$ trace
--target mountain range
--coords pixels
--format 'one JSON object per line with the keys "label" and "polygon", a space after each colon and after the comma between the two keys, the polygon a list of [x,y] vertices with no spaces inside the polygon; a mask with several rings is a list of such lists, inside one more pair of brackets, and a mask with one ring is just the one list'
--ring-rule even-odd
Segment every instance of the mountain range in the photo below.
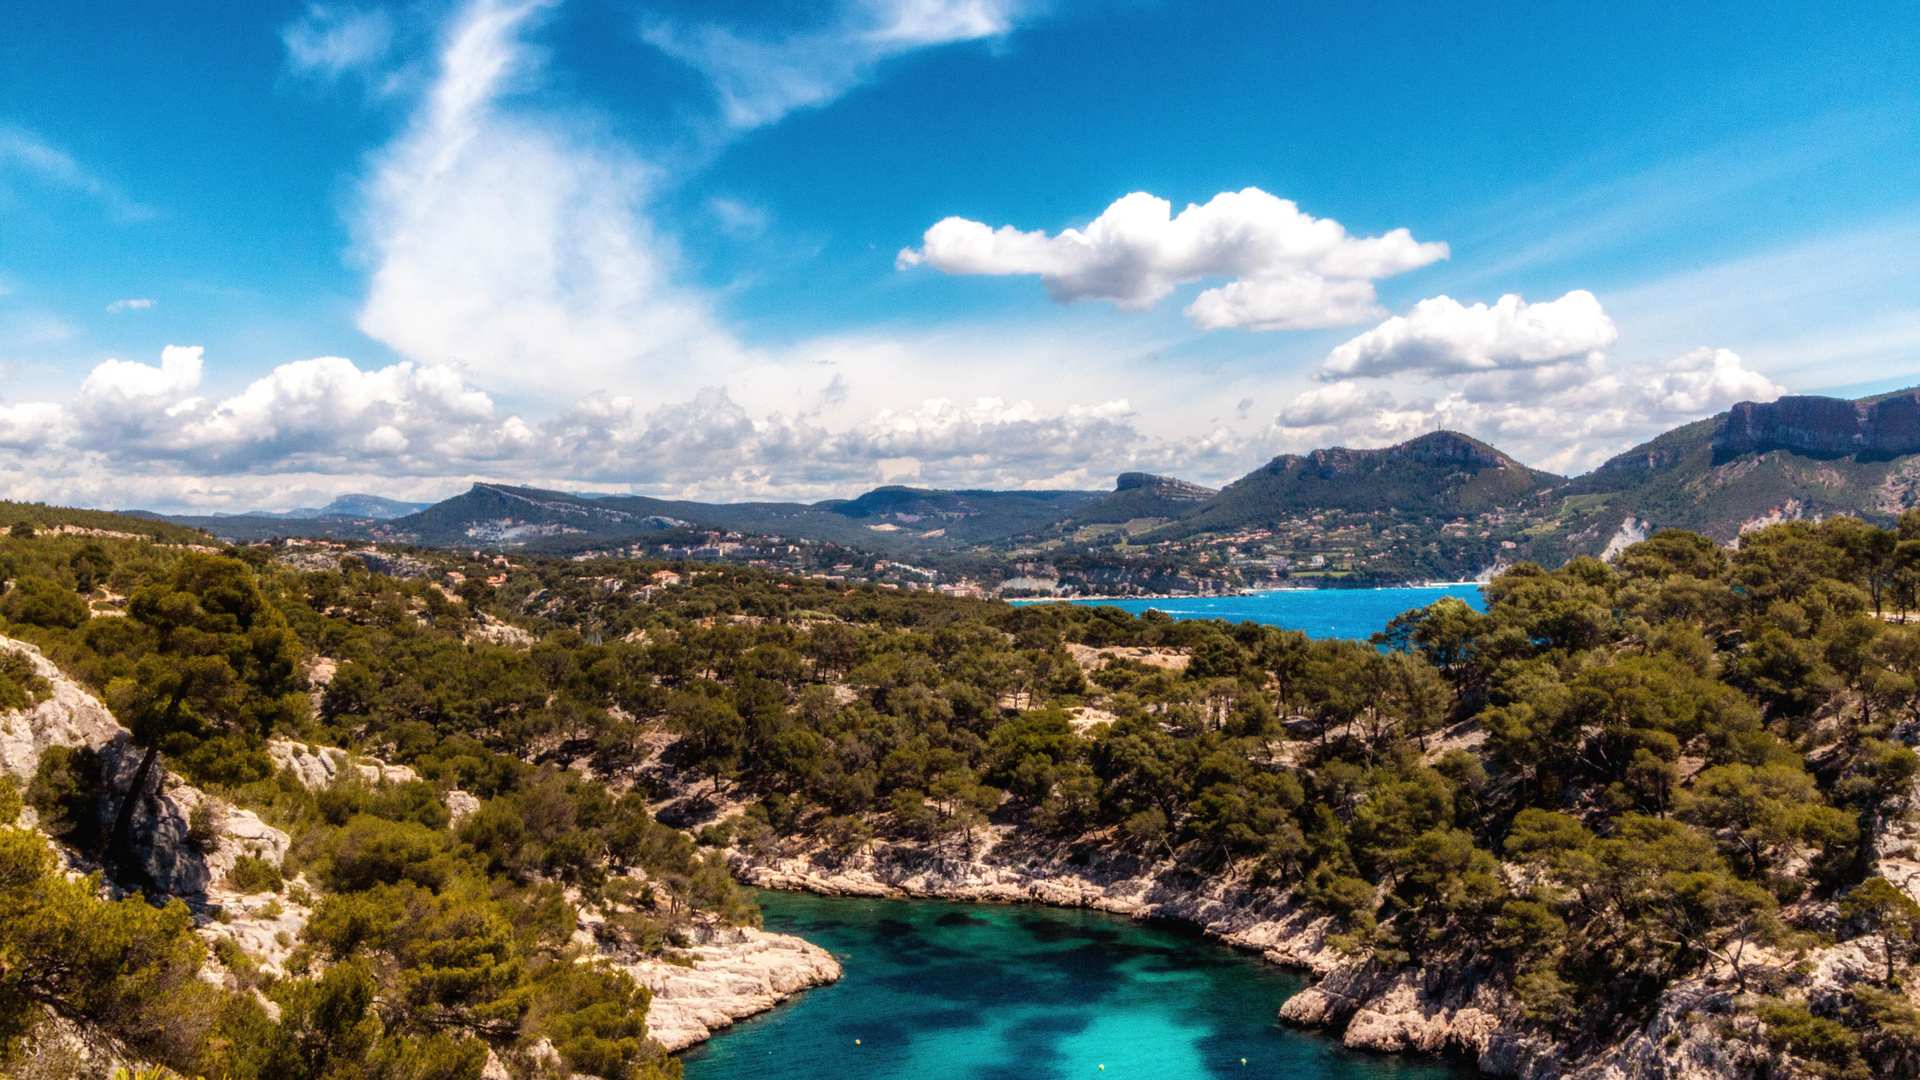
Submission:
{"label": "mountain range", "polygon": [[1920,388],[1853,401],[1805,395],[1737,405],[1724,414],[1674,429],[1574,479],[1532,469],[1482,441],[1444,430],[1381,449],[1332,448],[1276,458],[1220,490],[1140,472],[1121,475],[1113,491],[956,491],[886,486],[850,499],[805,503],[707,503],[636,496],[591,496],[480,482],[462,495],[425,507],[364,495],[345,496],[321,510],[219,517],[142,516],[197,527],[237,541],[288,535],[331,535],[434,545],[579,550],[617,540],[712,529],[831,543],[897,557],[999,546],[1030,554],[1034,545],[1145,545],[1256,532],[1282,550],[1330,549],[1343,558],[1388,567],[1449,573],[1456,563],[1526,558],[1549,563],[1604,551],[1615,537],[1680,526],[1729,542],[1752,525],[1790,518],[1850,514],[1885,523],[1920,500]]}

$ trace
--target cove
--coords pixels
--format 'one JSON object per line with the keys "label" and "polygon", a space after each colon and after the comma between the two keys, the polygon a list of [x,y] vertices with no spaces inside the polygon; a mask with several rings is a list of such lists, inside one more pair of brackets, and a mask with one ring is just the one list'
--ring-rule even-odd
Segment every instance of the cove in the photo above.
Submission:
{"label": "cove", "polygon": [[1290,1080],[1468,1080],[1473,1069],[1432,1059],[1373,1056],[1350,1051],[1329,1037],[1282,1027],[1275,1016],[1281,1003],[1305,984],[1301,976],[1206,939],[1197,928],[1078,909],[828,897],[765,891],[758,893],[767,929],[800,935],[830,950],[842,962],[844,976],[725,1031],[683,1055],[686,1080],[1090,1080],[1286,1077]]}
{"label": "cove", "polygon": [[1440,586],[1367,589],[1286,589],[1217,597],[1189,597],[1067,601],[1084,605],[1112,605],[1137,615],[1148,610],[1158,610],[1177,619],[1223,619],[1234,623],[1248,621],[1300,630],[1315,638],[1365,639],[1402,612],[1429,605],[1444,596],[1459,597],[1483,612],[1486,606],[1479,583],[1456,583]]}

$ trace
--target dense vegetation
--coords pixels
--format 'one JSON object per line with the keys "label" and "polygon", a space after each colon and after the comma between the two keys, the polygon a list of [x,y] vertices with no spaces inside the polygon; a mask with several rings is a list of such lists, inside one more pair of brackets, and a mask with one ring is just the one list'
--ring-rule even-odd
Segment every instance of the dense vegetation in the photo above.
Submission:
{"label": "dense vegetation", "polygon": [[[227,992],[181,980],[204,961],[184,908],[104,899],[56,874],[25,832],[0,833],[0,1034],[20,1040],[47,1008],[180,1069],[229,1077],[473,1077],[490,1047],[509,1060],[546,1038],[575,1070],[611,1078],[677,1069],[644,1044],[645,991],[587,952],[673,956],[694,924],[753,920],[729,879],[722,849],[849,859],[881,837],[921,847],[929,858],[965,857],[994,825],[1071,850],[1104,849],[1175,874],[1285,890],[1337,920],[1337,946],[1383,965],[1450,965],[1510,987],[1532,1023],[1582,1052],[1642,1022],[1665,986],[1708,968],[1723,972],[1780,1050],[1813,1072],[1915,1071],[1920,1019],[1899,987],[1920,943],[1920,906],[1874,873],[1875,838],[1905,816],[1919,762],[1902,737],[1920,715],[1920,626],[1903,622],[1920,589],[1920,513],[1885,532],[1846,518],[1751,533],[1733,554],[1689,533],[1661,533],[1609,566],[1587,558],[1551,572],[1523,563],[1493,582],[1484,614],[1451,599],[1402,617],[1370,644],[1095,607],[1010,606],[725,568],[679,567],[684,580],[644,597],[655,564],[531,561],[487,585],[495,567],[431,553],[426,577],[391,579],[344,557],[336,570],[294,569],[266,547],[210,555],[128,541],[48,536],[4,540],[10,586],[0,616],[108,702],[148,756],[292,833],[286,866],[243,864],[230,879],[313,907],[287,977],[271,978],[212,933]],[[90,752],[48,753],[24,794],[45,831],[138,886],[118,798]],[[306,791],[265,754],[271,736],[351,748],[415,768],[419,782]],[[1839,937],[1864,942],[1877,964],[1842,1003],[1808,997],[1795,954]],[[1113,645],[1178,650],[1179,671],[1088,652]],[[0,694],[17,703],[43,691],[27,669],[5,671]],[[94,957],[51,982],[23,958]],[[316,657],[338,665],[315,702],[304,680]],[[595,950],[575,940],[579,909],[597,911]],[[483,800],[450,829],[449,791]],[[125,618],[87,617],[86,589],[96,606],[124,601]]]}

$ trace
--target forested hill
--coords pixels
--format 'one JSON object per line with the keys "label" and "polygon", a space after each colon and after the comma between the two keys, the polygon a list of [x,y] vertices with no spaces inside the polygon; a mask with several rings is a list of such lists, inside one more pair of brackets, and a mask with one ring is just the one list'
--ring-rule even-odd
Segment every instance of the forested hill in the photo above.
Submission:
{"label": "forested hill", "polygon": [[[34,814],[0,834],[0,1038],[16,1062],[68,1046],[47,1012],[132,1056],[218,1077],[476,1076],[490,1056],[517,1078],[563,1067],[611,1080],[677,1071],[645,1038],[649,999],[630,972],[693,961],[702,933],[754,919],[727,873],[782,860],[820,873],[1091,873],[1272,917],[1273,948],[1318,950],[1314,1022],[1403,1014],[1408,980],[1490,1021],[1438,1029],[1423,1046],[1482,1054],[1520,1046],[1561,1072],[1635,1061],[1627,1075],[1914,1075],[1920,1019],[1904,988],[1920,945],[1920,906],[1907,891],[1920,715],[1920,570],[1920,511],[1888,533],[1848,518],[1751,532],[1736,553],[1677,530],[1627,549],[1615,564],[1517,565],[1490,584],[1485,614],[1449,600],[1398,619],[1372,644],[1084,606],[1021,607],[697,564],[476,560],[418,551],[381,575],[339,549],[251,547],[211,555],[139,540],[44,534],[0,538],[12,585],[0,599],[7,637],[36,643],[73,684],[55,686],[15,650],[0,665],[0,705],[36,735],[9,763]],[[99,695],[128,733],[92,743],[36,725],[71,712],[83,687]],[[160,909],[60,875],[29,823],[75,861],[171,905]],[[285,762],[328,746],[384,765],[296,775]],[[125,799],[139,775],[166,776],[166,798]],[[194,789],[179,833],[157,826]]]}
{"label": "forested hill", "polygon": [[199,528],[149,516],[0,500],[0,529],[29,536],[36,531],[54,530],[103,532],[129,538],[144,537],[170,544],[205,544],[213,542],[212,536]]}

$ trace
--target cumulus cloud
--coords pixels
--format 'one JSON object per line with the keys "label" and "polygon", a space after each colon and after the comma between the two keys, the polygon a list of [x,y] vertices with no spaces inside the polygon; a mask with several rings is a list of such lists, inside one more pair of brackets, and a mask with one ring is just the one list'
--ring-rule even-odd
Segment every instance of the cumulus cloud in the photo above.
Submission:
{"label": "cumulus cloud", "polygon": [[1054,236],[950,216],[926,230],[921,248],[901,250],[896,263],[902,269],[924,265],[952,274],[1037,274],[1056,302],[1108,299],[1124,310],[1147,310],[1182,284],[1208,277],[1231,277],[1235,281],[1201,292],[1184,312],[1198,328],[1301,329],[1346,325],[1380,315],[1372,280],[1401,273],[1447,257],[1445,243],[1416,241],[1404,227],[1376,237],[1352,237],[1336,220],[1312,217],[1292,203],[1255,188],[1220,193],[1204,205],[1190,205],[1175,217],[1170,202],[1140,191],[1120,198],[1084,229],[1067,229]]}
{"label": "cumulus cloud", "polygon": [[436,471],[475,465],[524,451],[531,442],[531,429],[516,417],[497,417],[490,397],[466,384],[453,369],[402,363],[366,372],[344,358],[326,357],[282,365],[231,397],[215,401],[195,394],[203,375],[203,353],[200,347],[168,346],[158,366],[113,359],[94,367],[68,405],[41,403],[12,407],[0,416],[0,441],[20,446],[37,437],[49,451],[76,451],[133,471],[196,469],[216,472],[377,470],[386,464],[402,471]]}
{"label": "cumulus cloud", "polygon": [[549,485],[586,483],[706,497],[818,497],[880,482],[907,463],[926,482],[1021,486],[1037,478],[1072,477],[1075,483],[1104,483],[1144,441],[1125,401],[1053,410],[989,397],[964,405],[937,398],[909,410],[880,410],[851,425],[831,427],[805,416],[751,413],[718,387],[652,406],[631,397],[592,393],[544,421],[507,414],[451,367],[400,363],[368,371],[343,358],[325,357],[281,365],[233,395],[216,399],[199,393],[205,367],[201,348],[168,346],[157,365],[116,359],[97,365],[68,402],[0,405],[0,478],[17,495],[46,488],[16,481],[24,463],[35,462],[46,476],[65,475],[65,497],[110,490],[123,506],[127,491],[246,491],[258,503],[260,483],[234,485],[231,477],[303,477],[307,490],[343,487],[326,478],[355,477],[344,489],[412,487],[460,476]]}
{"label": "cumulus cloud", "polygon": [[1662,431],[1723,410],[1741,400],[1773,400],[1786,390],[1748,367],[1733,351],[1703,347],[1661,362],[1623,366],[1610,355],[1618,333],[1592,294],[1576,290],[1555,301],[1531,304],[1512,294],[1494,304],[1465,306],[1445,296],[1431,299],[1334,349],[1320,369],[1324,384],[1294,398],[1274,419],[1274,433],[1288,439],[1383,445],[1444,427],[1474,435],[1545,469],[1576,473]]}
{"label": "cumulus cloud", "polygon": [[143,310],[150,309],[155,306],[155,300],[143,298],[136,298],[132,299],[119,299],[108,304],[106,310],[110,313],[119,313],[131,310]]}
{"label": "cumulus cloud", "polygon": [[698,70],[712,83],[726,122],[735,129],[750,129],[773,123],[796,109],[825,105],[871,77],[876,65],[890,58],[933,46],[1000,37],[1010,32],[1022,10],[1017,0],[844,0],[826,26],[787,36],[761,38],[713,24],[685,26],[662,20],[651,21],[643,30],[643,39],[668,55]]}
{"label": "cumulus cloud", "polygon": [[1539,367],[1602,356],[1617,340],[1617,330],[1592,293],[1575,289],[1556,301],[1529,304],[1516,294],[1503,295],[1492,307],[1480,302],[1467,307],[1445,295],[1418,302],[1407,316],[1397,316],[1335,348],[1321,368],[1325,379],[1388,375],[1408,371],[1424,371],[1444,375]]}

